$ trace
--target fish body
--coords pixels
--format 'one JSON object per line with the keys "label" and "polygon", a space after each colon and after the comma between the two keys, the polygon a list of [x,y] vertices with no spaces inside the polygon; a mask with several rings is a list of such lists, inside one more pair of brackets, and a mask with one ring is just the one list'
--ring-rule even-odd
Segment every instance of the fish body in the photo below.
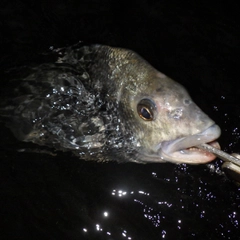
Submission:
{"label": "fish body", "polygon": [[206,114],[202,112],[192,100],[183,86],[158,71],[133,51],[101,45],[94,45],[75,48],[71,47],[54,51],[57,58],[55,62],[41,64],[37,66],[25,68],[26,76],[17,78],[9,83],[15,85],[12,97],[5,104],[1,111],[1,115],[7,120],[7,125],[16,137],[22,141],[31,142],[65,151],[70,151],[84,160],[108,161],[113,160],[121,162],[128,161],[141,163],[170,161],[176,163],[204,163],[215,159],[214,155],[192,147],[202,143],[211,142],[218,138],[220,134],[220,129]]}

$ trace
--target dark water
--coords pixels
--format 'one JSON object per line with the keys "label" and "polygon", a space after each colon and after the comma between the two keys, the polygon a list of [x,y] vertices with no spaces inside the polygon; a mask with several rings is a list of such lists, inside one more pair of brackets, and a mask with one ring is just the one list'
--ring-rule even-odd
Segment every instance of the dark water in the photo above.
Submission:
{"label": "dark water", "polygon": [[[1,126],[0,195],[1,239],[151,239],[239,239],[240,209],[240,189],[218,172],[221,160],[213,162],[216,171],[211,171],[206,165],[196,166],[165,164],[156,164],[140,165],[131,163],[123,164],[112,163],[104,164],[82,161],[68,153],[59,153],[55,156],[36,153],[20,152],[16,149],[36,149],[35,145],[18,142],[6,127]],[[219,141],[223,150],[230,152],[240,152],[239,129],[240,111],[239,107],[240,91],[238,85],[240,44],[239,33],[238,6],[225,1],[221,3],[200,3],[172,1],[130,1],[125,5],[119,5],[115,2],[109,1],[48,1],[20,1],[1,1],[0,5],[1,81],[3,85],[7,79],[3,71],[12,67],[41,62],[42,54],[52,46],[56,48],[72,45],[79,41],[129,48],[137,52],[158,69],[184,85],[189,91],[194,100],[222,128],[222,135]],[[7,92],[1,91],[1,96],[8,96]]]}

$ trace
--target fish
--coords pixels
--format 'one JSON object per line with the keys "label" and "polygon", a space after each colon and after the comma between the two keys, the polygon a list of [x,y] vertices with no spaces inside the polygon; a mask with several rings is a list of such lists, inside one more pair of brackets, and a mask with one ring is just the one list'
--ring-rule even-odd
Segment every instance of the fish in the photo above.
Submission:
{"label": "fish", "polygon": [[221,133],[219,126],[202,111],[192,100],[185,88],[180,84],[157,70],[135,52],[127,49],[96,44],[87,46],[72,46],[64,48],[54,49],[50,58],[45,62],[31,66],[23,66],[20,71],[25,74],[15,74],[13,79],[8,80],[10,88],[4,101],[4,107],[1,107],[0,113],[1,117],[17,139],[62,151],[69,151],[81,159],[102,162],[114,161],[121,162],[150,163],[169,162],[177,164],[183,163],[192,164],[200,164],[209,162],[215,159],[215,155],[202,149],[194,147],[201,144],[208,143],[215,147],[220,148],[217,140]]}

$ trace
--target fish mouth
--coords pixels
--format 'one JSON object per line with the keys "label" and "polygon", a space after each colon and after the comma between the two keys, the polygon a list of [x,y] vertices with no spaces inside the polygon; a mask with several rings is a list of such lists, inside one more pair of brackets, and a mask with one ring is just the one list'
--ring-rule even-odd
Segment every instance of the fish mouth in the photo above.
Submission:
{"label": "fish mouth", "polygon": [[149,154],[143,153],[138,157],[137,162],[172,162],[178,164],[182,163],[195,164],[202,164],[207,163],[215,159],[216,157],[214,154],[202,149],[198,148],[197,146],[202,144],[207,143],[211,145],[216,148],[220,149],[220,146],[216,140],[220,135],[221,131],[218,125],[214,124],[208,128],[201,132],[196,134],[180,138],[170,141],[163,142],[159,144],[155,147],[154,153]]}
{"label": "fish mouth", "polygon": [[167,161],[177,163],[186,163],[195,164],[206,163],[212,161],[217,157],[215,155],[202,149],[195,147],[206,142],[216,148],[220,149],[220,145],[215,140],[221,135],[221,131],[218,125],[214,124],[205,130],[197,134],[181,138],[171,141],[161,143],[158,148],[158,155],[163,161]]}

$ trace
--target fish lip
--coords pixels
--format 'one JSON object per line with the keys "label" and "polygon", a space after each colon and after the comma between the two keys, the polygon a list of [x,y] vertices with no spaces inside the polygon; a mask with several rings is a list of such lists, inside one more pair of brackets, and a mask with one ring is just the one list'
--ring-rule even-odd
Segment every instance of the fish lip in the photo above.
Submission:
{"label": "fish lip", "polygon": [[209,143],[215,147],[220,148],[219,144],[215,140],[221,135],[221,131],[218,125],[214,124],[209,127],[203,131],[199,133],[174,140],[160,143],[158,147],[158,156],[163,160],[176,163],[188,163],[193,164],[206,163],[212,161],[217,157],[213,154],[198,148],[194,147],[204,143]]}

